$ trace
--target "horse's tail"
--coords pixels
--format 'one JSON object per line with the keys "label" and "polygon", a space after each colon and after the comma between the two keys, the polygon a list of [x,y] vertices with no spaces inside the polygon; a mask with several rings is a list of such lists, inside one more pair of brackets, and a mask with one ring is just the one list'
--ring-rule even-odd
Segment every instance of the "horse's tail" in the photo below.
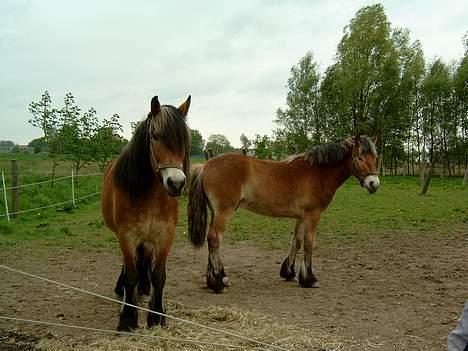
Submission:
{"label": "horse's tail", "polygon": [[190,178],[190,183],[188,199],[188,235],[191,242],[196,248],[201,248],[204,244],[206,236],[208,215],[207,206],[208,205],[202,182],[203,178],[203,166],[195,168]]}

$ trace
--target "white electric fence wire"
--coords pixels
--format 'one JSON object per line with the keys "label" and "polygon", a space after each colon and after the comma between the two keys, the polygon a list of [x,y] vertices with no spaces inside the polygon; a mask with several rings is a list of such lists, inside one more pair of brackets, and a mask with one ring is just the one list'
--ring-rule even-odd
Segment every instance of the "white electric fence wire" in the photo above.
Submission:
{"label": "white electric fence wire", "polygon": [[247,337],[234,333],[228,331],[224,331],[216,328],[204,325],[199,323],[168,315],[167,314],[155,311],[112,298],[92,292],[79,288],[62,283],[46,278],[29,273],[6,266],[0,264],[0,268],[31,277],[37,279],[61,286],[97,297],[103,299],[114,302],[131,307],[150,313],[155,314],[169,318],[177,321],[209,330],[222,334],[228,335],[234,337],[260,345],[279,350],[286,351],[291,351],[282,347],[281,347],[266,343]]}
{"label": "white electric fence wire", "polygon": [[[16,214],[31,212],[44,209],[53,207],[66,204],[71,203],[74,201],[72,200],[68,200],[66,201],[57,203],[36,208],[25,210],[9,213],[9,215]],[[75,198],[75,202],[76,201],[82,200],[99,194],[102,192],[94,192],[96,193],[89,194],[81,197]],[[7,215],[7,214],[1,214],[0,217],[8,216]]]}
{"label": "white electric fence wire", "polygon": [[[246,348],[242,346],[233,345],[194,340],[192,339],[186,339],[171,337],[166,337],[154,335],[145,334],[130,332],[124,332],[105,329],[101,329],[90,327],[77,326],[68,324],[64,324],[52,322],[43,321],[26,319],[0,315],[0,319],[8,320],[27,323],[51,326],[68,328],[112,334],[131,336],[143,337],[162,340],[178,342],[179,343],[186,343],[204,345],[223,347],[227,348],[236,349],[242,349],[246,350]],[[247,350],[253,350],[252,348]]]}
{"label": "white electric fence wire", "polygon": [[[16,189],[33,186],[47,183],[60,181],[66,179],[72,178],[72,176],[63,176],[65,177],[54,178],[56,179],[51,179],[43,181],[25,184],[20,185],[16,186],[6,187],[5,190],[9,190]],[[73,177],[86,177],[102,175],[104,173],[94,173],[92,174],[85,174],[73,175]],[[0,189],[0,190],[4,190],[2,189]]]}

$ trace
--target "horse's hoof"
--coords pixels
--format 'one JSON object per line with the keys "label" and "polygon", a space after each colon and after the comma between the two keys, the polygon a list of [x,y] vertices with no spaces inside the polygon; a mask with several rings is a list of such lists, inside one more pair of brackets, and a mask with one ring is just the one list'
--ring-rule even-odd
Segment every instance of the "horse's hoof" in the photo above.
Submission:
{"label": "horse's hoof", "polygon": [[217,276],[208,275],[207,278],[207,286],[216,293],[220,293],[224,289],[225,285],[222,278],[220,276],[216,277]]}
{"label": "horse's hoof", "polygon": [[317,288],[320,286],[317,279],[313,274],[311,271],[305,276],[303,275],[303,271],[301,270],[299,274],[299,285],[305,288]]}
{"label": "horse's hoof", "polygon": [[135,321],[125,320],[121,319],[117,328],[118,331],[121,332],[132,332],[132,331],[137,329],[138,328],[138,324],[137,321]]}
{"label": "horse's hoof", "polygon": [[165,316],[159,315],[152,313],[148,313],[147,322],[148,328],[155,327],[153,326],[158,326],[165,327],[166,325],[166,323]]}
{"label": "horse's hoof", "polygon": [[280,272],[280,276],[288,281],[294,280],[294,279],[296,275],[293,265],[290,269],[289,265],[289,261],[287,257],[283,262],[281,268]]}

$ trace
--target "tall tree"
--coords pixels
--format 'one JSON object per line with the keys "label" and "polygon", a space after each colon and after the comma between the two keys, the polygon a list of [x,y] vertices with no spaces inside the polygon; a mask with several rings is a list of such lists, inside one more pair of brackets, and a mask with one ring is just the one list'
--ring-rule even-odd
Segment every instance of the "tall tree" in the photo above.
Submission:
{"label": "tall tree", "polygon": [[425,139],[425,148],[428,152],[427,158],[429,165],[429,169],[423,185],[422,195],[427,192],[437,157],[444,148],[447,116],[451,90],[451,78],[449,68],[439,58],[429,66],[427,74],[423,82],[423,95],[424,99],[423,114],[423,136]]}
{"label": "tall tree", "polygon": [[201,134],[198,130],[194,129],[191,129],[191,154],[194,155],[199,155],[203,154],[204,146],[205,142]]}
{"label": "tall tree", "polygon": [[288,90],[286,101],[287,106],[284,110],[280,108],[277,111],[277,117],[275,121],[278,125],[278,129],[277,134],[286,134],[289,142],[293,149],[288,151],[293,153],[296,146],[301,152],[310,147],[311,143],[319,144],[323,139],[323,133],[324,127],[319,110],[319,87],[320,75],[318,71],[318,67],[311,52],[307,52],[305,56],[300,59],[299,63],[291,68],[291,75],[287,83]]}
{"label": "tall tree", "polygon": [[[60,149],[60,144],[58,136],[59,123],[58,112],[56,109],[51,106],[52,101],[49,92],[46,90],[42,95],[40,100],[36,102],[31,102],[28,107],[29,111],[33,116],[29,121],[30,124],[41,129],[44,135],[44,139],[47,143],[49,156],[52,160],[52,167],[51,174],[52,180],[55,178],[55,171],[58,164]],[[55,183],[52,181],[52,186]]]}
{"label": "tall tree", "polygon": [[119,121],[119,114],[113,114],[110,119],[104,119],[102,123],[100,123],[96,120],[94,124],[94,127],[90,141],[90,147],[91,157],[97,164],[100,170],[103,171],[106,167],[112,158],[119,154],[127,142],[127,141],[118,134],[122,131],[122,126]]}
{"label": "tall tree", "polygon": [[248,151],[252,144],[252,141],[248,139],[248,137],[244,134],[242,133],[240,137],[241,146],[244,150]]}
{"label": "tall tree", "polygon": [[208,137],[208,139],[206,145],[206,149],[211,149],[215,155],[216,155],[234,150],[230,143],[226,136],[225,136],[221,134],[213,134]]}
{"label": "tall tree", "polygon": [[353,131],[379,135],[388,98],[383,91],[388,87],[386,81],[390,76],[388,71],[391,67],[390,56],[391,51],[390,24],[386,16],[382,4],[377,4],[360,9],[350,23],[344,30],[344,34],[338,46],[336,55],[337,63],[334,74],[335,79],[338,79],[338,98],[345,104],[347,118],[351,120]]}

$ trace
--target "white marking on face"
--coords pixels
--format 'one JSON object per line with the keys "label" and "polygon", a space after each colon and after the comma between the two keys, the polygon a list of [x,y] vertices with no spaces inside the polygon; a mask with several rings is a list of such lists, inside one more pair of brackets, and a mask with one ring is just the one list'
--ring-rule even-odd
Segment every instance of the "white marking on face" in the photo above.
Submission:
{"label": "white marking on face", "polygon": [[378,176],[374,175],[368,175],[364,180],[364,185],[369,192],[373,193],[377,191],[377,190],[380,186],[380,182]]}
{"label": "white marking on face", "polygon": [[182,170],[175,168],[167,168],[159,170],[163,180],[163,184],[165,188],[169,195],[180,195],[180,192],[185,184],[186,180],[186,177]]}

